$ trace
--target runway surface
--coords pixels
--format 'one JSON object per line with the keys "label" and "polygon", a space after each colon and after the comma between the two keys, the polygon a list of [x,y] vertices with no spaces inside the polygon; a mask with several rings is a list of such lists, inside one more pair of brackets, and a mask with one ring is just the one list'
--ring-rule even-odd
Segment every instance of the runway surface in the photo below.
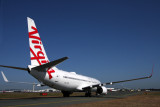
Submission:
{"label": "runway surface", "polygon": [[78,96],[65,98],[63,97],[47,97],[43,98],[41,97],[37,98],[33,98],[17,99],[10,99],[0,100],[0,107],[46,107],[44,106],[49,107],[55,107],[67,105],[77,104],[91,102],[107,100],[116,99],[125,97],[134,95],[139,94],[141,93],[139,92],[111,92],[106,95],[104,96],[94,96],[90,97]]}

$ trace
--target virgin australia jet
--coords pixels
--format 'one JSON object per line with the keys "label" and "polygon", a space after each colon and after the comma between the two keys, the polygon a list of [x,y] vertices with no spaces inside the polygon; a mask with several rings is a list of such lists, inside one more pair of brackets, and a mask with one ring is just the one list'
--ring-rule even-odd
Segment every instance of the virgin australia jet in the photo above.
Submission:
{"label": "virgin australia jet", "polygon": [[[31,65],[28,65],[28,68],[24,68],[18,67],[8,66],[0,65],[0,67],[4,67],[22,70],[28,71],[28,73],[34,77],[44,85],[60,90],[63,94],[64,97],[69,97],[70,94],[76,91],[83,91],[85,92],[85,96],[91,96],[91,92],[93,91],[97,93],[98,94],[107,94],[107,88],[104,86],[107,85],[113,84],[117,83],[130,81],[144,79],[151,78],[152,76],[152,72],[150,76],[143,77],[139,78],[131,79],[127,80],[119,81],[112,82],[102,83],[98,80],[93,78],[77,74],[74,72],[69,72],[61,70],[56,67],[56,65],[62,62],[67,59],[68,59],[68,57],[64,57],[57,60],[53,61],[50,62],[48,58],[43,45],[37,29],[33,19],[32,19],[28,17],[27,19],[28,23],[29,41],[30,49]],[[153,73],[153,68],[152,71]]]}

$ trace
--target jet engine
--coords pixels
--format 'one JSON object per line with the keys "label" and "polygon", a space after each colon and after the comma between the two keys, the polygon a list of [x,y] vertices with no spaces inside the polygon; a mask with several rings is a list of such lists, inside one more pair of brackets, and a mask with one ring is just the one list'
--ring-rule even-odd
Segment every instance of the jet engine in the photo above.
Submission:
{"label": "jet engine", "polygon": [[99,94],[107,94],[107,88],[103,86],[102,87],[98,87],[96,93]]}

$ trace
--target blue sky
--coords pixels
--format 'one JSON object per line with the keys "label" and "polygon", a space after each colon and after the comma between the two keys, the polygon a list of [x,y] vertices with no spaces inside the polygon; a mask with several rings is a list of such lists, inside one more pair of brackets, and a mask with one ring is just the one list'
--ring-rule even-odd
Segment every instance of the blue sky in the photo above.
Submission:
{"label": "blue sky", "polygon": [[[0,51],[0,64],[13,66],[26,67],[30,64],[29,48],[27,22],[27,17],[34,19],[48,56],[51,61],[66,56],[70,58],[57,66],[58,68],[69,71],[76,72],[79,74],[90,76],[98,79],[102,82],[109,82],[114,81],[134,78],[146,76],[150,74],[152,69],[153,64],[155,64],[153,78],[145,80],[136,81],[119,84],[110,87],[143,88],[160,88],[160,67],[160,6],[160,0],[85,0],[44,0],[0,0]],[[12,69],[0,68],[5,73],[9,80],[15,81],[38,82],[33,77],[26,72]],[[12,88],[31,89],[33,86],[18,84],[5,84],[1,75],[0,77],[0,89]]]}

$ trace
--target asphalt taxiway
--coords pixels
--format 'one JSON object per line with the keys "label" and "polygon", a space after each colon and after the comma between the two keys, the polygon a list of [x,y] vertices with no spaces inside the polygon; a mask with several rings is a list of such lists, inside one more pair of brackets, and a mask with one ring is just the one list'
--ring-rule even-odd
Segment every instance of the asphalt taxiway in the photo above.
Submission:
{"label": "asphalt taxiway", "polygon": [[115,99],[121,98],[134,95],[139,94],[141,93],[139,92],[111,92],[106,95],[104,96],[97,96],[87,97],[81,96],[67,97],[63,98],[65,97],[43,97],[33,98],[17,99],[10,99],[0,100],[0,107],[56,107],[60,106],[76,104],[92,102],[99,101],[101,101]]}

